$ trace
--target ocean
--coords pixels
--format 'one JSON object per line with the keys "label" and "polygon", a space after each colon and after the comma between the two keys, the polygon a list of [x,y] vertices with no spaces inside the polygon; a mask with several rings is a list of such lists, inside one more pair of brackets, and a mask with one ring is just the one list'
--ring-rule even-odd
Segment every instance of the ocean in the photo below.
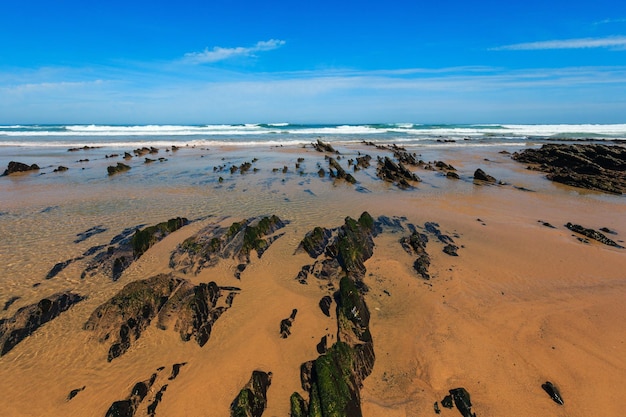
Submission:
{"label": "ocean", "polygon": [[197,146],[253,146],[261,144],[272,146],[303,145],[317,139],[335,143],[346,143],[367,141],[377,143],[394,143],[404,146],[457,146],[524,145],[529,142],[580,140],[609,141],[626,141],[626,124],[612,124],[608,125],[592,124],[519,125],[509,124],[426,124],[404,123],[382,124],[305,124],[271,123],[264,124],[168,125],[10,125],[0,126],[0,147],[79,147],[88,146],[111,147],[166,146],[176,145]]}

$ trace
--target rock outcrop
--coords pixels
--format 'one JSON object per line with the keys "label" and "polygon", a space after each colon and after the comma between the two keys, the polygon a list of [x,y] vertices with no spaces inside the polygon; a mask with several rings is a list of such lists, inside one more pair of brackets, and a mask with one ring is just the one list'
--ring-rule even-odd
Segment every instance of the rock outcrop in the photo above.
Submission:
{"label": "rock outcrop", "polygon": [[568,222],[565,227],[574,232],[595,240],[606,245],[618,248],[625,248],[607,237],[602,233],[593,229],[587,228],[580,225],[574,224]]}
{"label": "rock outcrop", "polygon": [[120,162],[118,162],[117,165],[113,166],[108,166],[107,169],[108,175],[113,175],[130,170],[131,168],[130,166]]}
{"label": "rock outcrop", "polygon": [[[307,234],[300,246],[301,250],[314,248],[307,253],[315,258],[324,254],[324,259],[316,261],[314,265],[303,268],[301,274],[311,274],[321,279],[327,279],[335,286],[339,280],[339,288],[333,295],[337,305],[337,342],[327,347],[328,340],[325,335],[317,346],[320,355],[317,359],[304,363],[301,367],[302,389],[308,393],[308,401],[298,393],[293,393],[290,399],[292,416],[326,417],[333,416],[361,416],[360,389],[364,380],[372,371],[375,359],[372,337],[369,328],[370,314],[363,295],[366,287],[362,280],[366,272],[364,262],[372,256],[374,247],[373,238],[377,232],[376,221],[365,211],[357,220],[347,217],[343,226],[332,230],[330,234],[317,232]],[[320,301],[320,307],[328,316],[332,299],[325,297]],[[315,235],[319,238],[312,244],[303,242]]]}
{"label": "rock outcrop", "polygon": [[[125,353],[151,323],[153,319],[158,318],[158,328],[165,330],[174,324],[173,329],[178,332],[183,341],[195,340],[201,347],[208,341],[213,324],[232,304],[232,296],[228,302],[218,307],[218,301],[222,295],[222,289],[212,282],[195,286],[188,281],[170,274],[161,274],[148,279],[129,283],[119,293],[96,309],[85,324],[84,329],[92,332],[99,342],[110,344],[107,360],[111,361]],[[229,293],[236,293],[238,289],[228,288]]]}
{"label": "rock outcrop", "polygon": [[476,180],[488,183],[496,183],[496,179],[492,176],[484,172],[482,169],[478,168],[474,173],[473,177],[475,181]]}
{"label": "rock outcrop", "polygon": [[106,247],[105,249],[98,251],[82,273],[81,278],[93,276],[97,273],[102,273],[116,281],[131,264],[135,260],[142,256],[148,249],[171,233],[190,223],[186,218],[177,217],[161,223],[141,229],[135,229],[132,238],[129,232],[118,240],[114,239],[116,243]]}
{"label": "rock outcrop", "polygon": [[402,162],[397,163],[397,164],[388,157],[382,158],[378,157],[377,175],[381,180],[392,183],[402,189],[407,189],[413,186],[409,181],[414,182],[420,182],[421,180],[418,176],[406,168]]}
{"label": "rock outcrop", "polygon": [[231,404],[231,417],[261,417],[267,406],[267,391],[271,384],[272,373],[255,370],[246,386],[240,392]]}
{"label": "rock outcrop", "polygon": [[250,262],[250,254],[255,251],[259,259],[272,243],[282,235],[273,235],[276,231],[284,227],[288,223],[274,215],[260,218],[252,218],[232,223],[228,228],[215,224],[210,224],[193,236],[182,242],[170,256],[170,267],[185,273],[197,274],[203,269],[215,265],[222,259],[235,259],[242,263],[235,274],[237,279]]}
{"label": "rock outcrop", "polygon": [[85,299],[77,294],[69,292],[64,292],[55,294],[49,297],[42,299],[38,303],[23,307],[17,310],[13,317],[0,320],[0,356],[7,353],[23,340],[34,332],[40,327],[46,323],[54,319],[67,310],[73,305]]}
{"label": "rock outcrop", "polygon": [[576,187],[595,190],[615,194],[623,194],[626,190],[626,147],[617,145],[612,146],[601,144],[576,144],[572,145],[560,144],[547,144],[538,149],[527,149],[512,155],[513,160],[528,164],[529,169],[541,171],[547,173],[547,178],[553,181]]}
{"label": "rock outcrop", "polygon": [[20,162],[10,161],[8,165],[6,170],[4,171],[3,176],[6,176],[11,174],[20,172],[37,171],[41,168],[36,164],[29,165]]}

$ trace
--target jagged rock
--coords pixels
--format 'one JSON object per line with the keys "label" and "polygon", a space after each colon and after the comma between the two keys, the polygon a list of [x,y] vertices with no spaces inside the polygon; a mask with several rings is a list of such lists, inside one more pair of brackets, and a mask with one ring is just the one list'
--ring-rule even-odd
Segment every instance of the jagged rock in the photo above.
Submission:
{"label": "jagged rock", "polygon": [[351,184],[355,184],[357,181],[351,174],[347,173],[335,159],[331,157],[329,158],[330,174],[331,178],[343,179],[344,180]]}
{"label": "jagged rock", "polygon": [[4,305],[3,310],[4,311],[8,310],[11,305],[16,301],[20,299],[22,297],[16,296],[12,296],[6,301]]}
{"label": "jagged rock", "polygon": [[457,246],[453,244],[448,244],[444,246],[443,251],[445,253],[451,256],[458,256],[457,249],[458,251],[458,246]]}
{"label": "jagged rock", "polygon": [[411,234],[410,236],[401,238],[400,243],[407,253],[418,256],[413,266],[417,273],[425,279],[431,279],[428,270],[430,263],[430,257],[426,251],[426,245],[428,241],[428,237],[426,235],[415,230]]}
{"label": "jagged rock", "polygon": [[22,172],[35,171],[40,169],[37,164],[28,165],[20,162],[10,161],[8,165],[6,170],[4,171],[3,176],[6,176],[15,173]]}
{"label": "jagged rock", "polygon": [[474,177],[473,175],[474,180],[484,181],[485,182],[492,183],[496,183],[496,179],[492,176],[485,173],[482,169],[478,168],[474,173]]}
{"label": "jagged rock", "polygon": [[470,399],[470,395],[465,388],[456,388],[449,391],[451,395],[455,405],[463,417],[476,417],[476,413],[472,413],[471,409],[472,405]]}
{"label": "jagged rock", "polygon": [[538,149],[526,149],[519,153],[515,153],[511,156],[516,161],[529,164],[529,168],[547,173],[547,179],[576,187],[601,191],[616,194],[626,193],[626,147],[615,145],[611,146],[600,144],[576,144],[572,145],[560,144],[547,144]]}
{"label": "jagged rock", "polygon": [[261,218],[254,218],[232,223],[230,227],[226,228],[216,224],[210,224],[191,237],[180,243],[170,257],[170,267],[185,273],[198,273],[204,268],[216,265],[220,259],[236,259],[246,265],[250,263],[250,254],[255,251],[259,259],[272,243],[283,235],[270,236],[289,223],[273,215]]}
{"label": "jagged rock", "polygon": [[401,162],[397,164],[388,157],[383,158],[385,159],[379,158],[378,161],[377,176],[384,181],[393,183],[400,188],[405,189],[412,187],[409,181],[420,182],[421,180],[418,176],[406,168]]}
{"label": "jagged rock", "polygon": [[542,389],[551,397],[553,401],[560,405],[563,405],[564,403],[562,399],[561,395],[557,387],[553,385],[550,381],[546,381],[543,385],[542,383]]}
{"label": "jagged rock", "polygon": [[69,394],[67,395],[66,400],[69,401],[71,400],[82,391],[85,390],[86,386],[83,386],[83,387],[71,390]]}
{"label": "jagged rock", "polygon": [[156,409],[161,400],[162,400],[163,394],[167,389],[168,385],[164,384],[155,395],[153,401],[149,404],[147,408],[147,412],[150,417],[154,417],[156,413]]}
{"label": "jagged rock", "polygon": [[304,238],[299,245],[297,250],[303,250],[307,252],[311,258],[315,259],[324,252],[325,249],[329,242],[329,241],[333,234],[331,230],[323,228],[318,226],[311,231],[306,234]]}
{"label": "jagged rock", "polygon": [[288,318],[281,320],[280,327],[280,337],[284,339],[288,337],[291,333],[291,327],[295,318],[297,313],[297,309],[293,309],[291,314]]}
{"label": "jagged rock", "polygon": [[183,280],[170,275],[162,274],[148,279],[129,283],[114,297],[97,308],[91,315],[84,325],[84,329],[92,331],[100,343],[111,343],[107,359],[109,362],[126,352],[134,341],[137,340]]}
{"label": "jagged rock", "polygon": [[369,155],[363,155],[365,156],[357,157],[356,159],[355,170],[369,168],[372,157]]}
{"label": "jagged rock", "polygon": [[103,233],[107,231],[107,228],[105,228],[101,225],[97,225],[97,226],[92,227],[83,232],[77,234],[77,239],[74,240],[74,243],[80,243],[97,234]]}
{"label": "jagged rock", "polygon": [[109,166],[107,167],[107,171],[109,175],[113,175],[119,173],[127,171],[131,169],[131,167],[127,165],[120,162],[118,162],[117,165],[113,166]]}
{"label": "jagged rock", "polygon": [[[131,229],[126,230],[119,235],[112,239],[111,244],[116,244],[116,246],[110,246],[105,250],[98,253],[89,263],[81,275],[81,278],[94,275],[99,272],[103,273],[114,281],[120,278],[122,274],[132,263],[136,259],[142,256],[148,249],[171,233],[188,224],[188,219],[178,217],[140,230],[139,228]],[[133,231],[135,235],[129,237]]]}
{"label": "jagged rock", "polygon": [[231,305],[216,306],[221,296],[221,289],[214,282],[204,283],[195,286],[188,281],[169,274],[162,274],[148,279],[129,283],[119,293],[96,309],[85,324],[83,329],[92,331],[100,343],[111,343],[107,360],[111,361],[126,352],[148,326],[154,318],[158,316],[158,329],[167,330],[170,324],[174,322],[174,330],[178,332],[183,341],[195,340],[199,346],[204,346],[210,337],[212,325]]}
{"label": "jagged rock", "polygon": [[240,392],[231,404],[231,417],[260,417],[263,413],[267,405],[267,390],[271,384],[272,372],[266,373],[262,371],[255,370],[252,374],[251,378],[247,385]]}
{"label": "jagged rock", "polygon": [[317,142],[313,143],[312,144],[315,150],[319,152],[327,152],[334,153],[338,154],[339,152],[334,149],[329,143],[325,143],[318,139]]}
{"label": "jagged rock", "polygon": [[172,368],[172,372],[168,380],[173,380],[178,376],[181,367],[187,364],[187,362],[182,362],[184,363],[179,363],[173,364]]}
{"label": "jagged rock", "polygon": [[75,258],[60,262],[54,265],[52,269],[48,272],[45,278],[46,279],[52,279],[68,266],[72,263],[78,260],[82,259],[82,257],[77,257],[79,258]]}
{"label": "jagged rock", "polygon": [[328,317],[330,317],[330,308],[332,304],[332,298],[329,296],[325,296],[320,299],[319,304],[320,308],[324,314]]}
{"label": "jagged rock", "polygon": [[117,401],[112,404],[104,417],[133,417],[135,414],[138,408],[149,392],[156,379],[157,375],[153,374],[149,380],[138,382],[134,385],[129,396],[128,396],[126,400]]}
{"label": "jagged rock", "polygon": [[598,241],[606,245],[618,248],[625,248],[618,244],[604,235],[600,232],[590,228],[586,228],[580,225],[574,224],[568,222],[565,227],[572,231],[576,233],[581,234],[587,237]]}
{"label": "jagged rock", "polygon": [[320,355],[326,353],[328,349],[327,344],[327,337],[326,335],[321,338],[320,342],[316,345],[316,349],[317,351]]}
{"label": "jagged rock", "polygon": [[73,305],[83,300],[85,298],[75,293],[67,292],[61,292],[40,300],[38,303],[23,307],[17,310],[13,317],[0,320],[0,356],[5,355],[19,343],[43,325],[59,316],[63,312],[67,310]]}

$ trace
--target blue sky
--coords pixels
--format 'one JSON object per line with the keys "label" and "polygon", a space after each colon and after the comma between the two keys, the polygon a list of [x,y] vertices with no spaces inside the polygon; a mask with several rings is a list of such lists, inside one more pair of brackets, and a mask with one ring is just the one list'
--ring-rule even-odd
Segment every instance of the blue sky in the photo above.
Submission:
{"label": "blue sky", "polygon": [[366,123],[389,122],[447,123],[626,123],[626,3],[613,0],[579,1],[527,1],[521,2],[444,0],[436,2],[400,1],[304,1],[143,1],[6,0],[2,6],[3,22],[0,26],[0,124],[27,123],[180,124],[288,122],[297,123]]}

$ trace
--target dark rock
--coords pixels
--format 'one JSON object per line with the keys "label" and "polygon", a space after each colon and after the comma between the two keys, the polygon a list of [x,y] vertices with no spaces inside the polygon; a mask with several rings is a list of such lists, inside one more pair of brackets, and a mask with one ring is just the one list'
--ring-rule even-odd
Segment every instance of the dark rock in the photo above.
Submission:
{"label": "dark rock", "polygon": [[344,180],[351,184],[355,184],[357,181],[351,174],[347,173],[333,157],[329,158],[330,174],[331,177]]}
{"label": "dark rock", "polygon": [[305,251],[309,254],[311,258],[315,259],[324,252],[325,249],[329,242],[329,241],[333,234],[331,230],[320,227],[315,227],[314,229],[306,234],[304,238],[299,245],[297,250],[301,249]]}
{"label": "dark rock", "polygon": [[147,413],[150,417],[154,417],[156,413],[156,409],[161,400],[162,400],[163,394],[167,389],[168,385],[164,384],[159,390],[155,395],[155,396],[152,402],[148,405],[147,409]]}
{"label": "dark rock", "polygon": [[457,246],[453,244],[448,244],[444,246],[443,251],[445,253],[451,256],[458,256],[457,249],[458,251],[458,246]]}
{"label": "dark rock", "polygon": [[428,237],[424,234],[420,233],[414,230],[410,236],[401,238],[400,243],[407,253],[418,256],[413,266],[417,273],[425,279],[431,279],[428,270],[430,263],[430,257],[426,251],[426,245],[428,241]]}
{"label": "dark rock", "polygon": [[181,367],[187,364],[187,362],[182,362],[184,363],[179,363],[173,364],[172,368],[172,372],[168,380],[173,380],[178,376]]}
{"label": "dark rock", "polygon": [[84,330],[92,331],[100,343],[110,343],[108,358],[109,362],[118,357],[128,350],[134,341],[138,339],[172,294],[180,285],[184,281],[171,275],[162,274],[148,279],[129,283],[116,295],[95,310],[84,325]]}
{"label": "dark rock", "polygon": [[406,168],[401,161],[397,164],[388,157],[383,158],[385,159],[379,158],[378,160],[377,175],[381,180],[392,183],[402,189],[406,189],[411,187],[409,181],[416,182],[422,181],[419,177]]}
{"label": "dark rock", "polygon": [[297,309],[293,309],[291,314],[290,317],[285,319],[281,320],[280,327],[280,337],[284,339],[288,337],[291,333],[291,327],[295,318],[297,313]]}
{"label": "dark rock", "polygon": [[52,171],[54,172],[64,172],[68,170],[70,168],[68,168],[64,166],[61,166],[57,167],[57,168]]}
{"label": "dark rock", "polygon": [[259,259],[275,240],[283,235],[270,236],[289,223],[273,215],[260,218],[254,218],[232,223],[229,229],[216,224],[210,224],[191,237],[180,243],[170,257],[170,267],[183,272],[197,274],[204,268],[217,265],[220,259],[230,258],[239,260],[246,265],[250,263],[250,254],[255,251]]}
{"label": "dark rock", "polygon": [[21,172],[25,172],[39,170],[39,166],[35,164],[29,165],[20,162],[10,161],[6,170],[4,171],[3,176],[9,175],[15,173]]}
{"label": "dark rock", "polygon": [[3,311],[7,311],[12,304],[16,301],[20,299],[22,297],[16,296],[11,296],[5,303],[3,309]]}
{"label": "dark rock", "polygon": [[42,299],[38,303],[23,307],[17,310],[13,317],[0,320],[0,356],[6,354],[14,347],[44,324],[54,319],[67,310],[73,305],[83,300],[85,298],[75,293],[67,292],[63,292]]}
{"label": "dark rock", "polygon": [[[131,265],[133,261],[141,256],[152,246],[174,231],[189,223],[187,219],[178,217],[156,225],[147,227],[141,230],[137,228],[127,229],[111,240],[116,243],[116,246],[110,246],[105,250],[97,254],[87,265],[80,278],[92,276],[100,272],[115,281],[120,278],[123,272]],[[134,232],[132,239],[129,235]]]}
{"label": "dark rock", "polygon": [[156,380],[157,375],[154,373],[150,379],[136,383],[133,387],[129,396],[124,400],[114,402],[110,407],[105,416],[106,417],[133,417],[140,405],[147,395]]}
{"label": "dark rock", "polygon": [[92,227],[83,232],[77,234],[77,239],[74,240],[74,243],[80,243],[97,234],[103,233],[107,231],[108,230],[101,225],[97,225],[97,226]]}
{"label": "dark rock", "polygon": [[325,296],[320,299],[319,304],[320,308],[324,314],[328,317],[330,317],[330,308],[332,304],[332,298],[329,296]]}
{"label": "dark rock", "polygon": [[109,175],[113,175],[119,173],[127,171],[131,169],[131,167],[127,165],[120,162],[118,162],[117,165],[113,166],[109,166],[107,167],[107,171]]}
{"label": "dark rock", "polygon": [[82,259],[82,257],[77,257],[79,258],[75,258],[60,262],[54,265],[52,269],[48,272],[45,278],[46,279],[52,279],[68,266],[75,261],[78,260]]}
{"label": "dark rock", "polygon": [[319,152],[326,152],[338,154],[339,152],[334,149],[329,143],[325,143],[318,139],[317,142],[313,143],[312,144],[315,150]]}
{"label": "dark rock", "polygon": [[529,168],[547,173],[547,179],[576,187],[601,191],[620,195],[626,191],[626,148],[618,145],[611,146],[602,144],[576,144],[572,145],[560,144],[547,144],[538,149],[527,149],[519,153],[515,153],[511,156],[516,161],[529,164]]}
{"label": "dark rock", "polygon": [[167,220],[168,221],[136,231],[131,241],[133,249],[133,254],[135,258],[139,258],[144,253],[153,245],[171,233],[181,228],[189,223],[188,219],[179,217],[178,217]]}
{"label": "dark rock", "polygon": [[75,396],[86,388],[84,385],[82,388],[72,389],[66,398],[67,402],[68,401],[72,400]]}
{"label": "dark rock", "polygon": [[560,405],[563,405],[564,403],[562,399],[561,395],[557,387],[553,385],[550,381],[546,381],[541,387],[552,399],[555,402]]}
{"label": "dark rock", "polygon": [[480,168],[475,171],[473,178],[476,180],[482,181],[490,183],[495,183],[496,179],[492,176],[487,174]]}
{"label": "dark rock", "polygon": [[462,415],[464,417],[476,417],[475,413],[472,413],[471,409],[472,405],[470,399],[470,395],[465,388],[456,388],[449,391],[452,398],[456,407]]}
{"label": "dark rock", "polygon": [[611,234],[613,235],[617,235],[617,232],[614,231],[606,227],[603,227],[599,229],[599,230],[605,233]]}
{"label": "dark rock", "polygon": [[451,409],[454,407],[454,403],[451,395],[446,395],[441,401],[443,407]]}
{"label": "dark rock", "polygon": [[546,227],[555,229],[556,227],[551,224],[550,223],[539,220],[539,221],[542,225]]}
{"label": "dark rock", "polygon": [[460,179],[460,177],[457,173],[452,171],[448,171],[446,174],[446,177],[450,179]]}
{"label": "dark rock", "polygon": [[240,392],[231,404],[231,417],[260,417],[267,406],[267,390],[271,384],[272,372],[266,373],[258,370],[253,372],[250,380],[246,386]]}
{"label": "dark rock", "polygon": [[603,234],[593,229],[586,228],[580,225],[574,224],[568,222],[565,227],[572,231],[583,235],[589,238],[593,239],[606,245],[618,248],[624,248],[612,240],[608,238]]}
{"label": "dark rock", "polygon": [[317,351],[320,355],[326,353],[328,349],[327,344],[327,337],[326,335],[321,338],[320,342],[316,345],[316,349]]}

